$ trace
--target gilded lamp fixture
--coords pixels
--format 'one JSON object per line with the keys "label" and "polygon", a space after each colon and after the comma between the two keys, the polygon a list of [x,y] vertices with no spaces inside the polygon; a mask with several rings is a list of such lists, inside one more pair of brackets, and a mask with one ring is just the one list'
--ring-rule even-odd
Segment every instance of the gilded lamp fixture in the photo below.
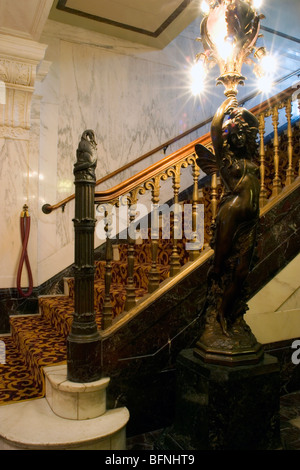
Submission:
{"label": "gilded lamp fixture", "polygon": [[[198,69],[198,79],[204,75],[209,67],[218,64],[220,71],[220,75],[217,79],[217,84],[222,83],[225,87],[225,96],[235,96],[237,93],[237,87],[244,84],[245,78],[242,74],[242,66],[246,63],[254,65],[254,74],[259,78],[263,77],[265,72],[264,65],[265,58],[272,58],[267,53],[265,47],[256,47],[257,38],[262,37],[260,33],[260,20],[264,18],[264,15],[258,13],[255,8],[258,0],[204,0],[203,3],[205,7],[205,15],[201,23],[200,30],[201,37],[197,39],[202,42],[204,51],[196,55],[196,69]],[[270,60],[267,65],[270,69]]]}

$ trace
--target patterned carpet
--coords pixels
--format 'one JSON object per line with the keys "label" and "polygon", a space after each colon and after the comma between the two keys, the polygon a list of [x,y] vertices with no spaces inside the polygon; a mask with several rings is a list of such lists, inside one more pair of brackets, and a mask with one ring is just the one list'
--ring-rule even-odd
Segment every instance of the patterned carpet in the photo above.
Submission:
{"label": "patterned carpet", "polygon": [[[40,315],[10,316],[11,336],[0,336],[0,340],[5,343],[6,363],[0,365],[0,405],[25,400],[43,397],[45,392],[45,385],[43,367],[66,362],[66,340],[70,330],[74,311],[74,278],[67,279],[68,287],[68,295],[59,295],[39,297],[39,303]],[[114,262],[112,272],[112,287],[110,296],[113,308],[113,318],[123,312],[126,299],[127,265],[127,245],[121,245],[120,250],[120,261]],[[151,265],[149,258],[149,244],[147,239],[144,244],[137,247],[137,258],[139,262],[135,267],[134,278],[136,289],[136,297],[140,298],[147,293],[148,275]],[[101,313],[104,300],[104,283],[105,261],[99,261],[95,263],[94,305],[98,328],[101,328]],[[159,259],[164,262],[157,264],[161,282],[169,276],[169,259],[171,252],[169,241],[162,240],[159,249]],[[189,256],[181,244],[181,263],[184,264]]]}
{"label": "patterned carpet", "polygon": [[17,348],[12,338],[2,338],[5,342],[6,347],[7,363],[0,365],[0,405],[16,402],[29,399],[39,398],[43,396],[36,385],[33,378]]}
{"label": "patterned carpet", "polygon": [[60,338],[54,330],[38,315],[36,316],[23,316],[11,318],[12,332],[12,336],[6,336],[0,338],[5,343],[6,353],[6,364],[0,364],[0,405],[28,399],[37,398],[44,396],[44,376],[42,371],[42,367],[54,364],[63,363],[66,359],[66,344],[64,338]]}

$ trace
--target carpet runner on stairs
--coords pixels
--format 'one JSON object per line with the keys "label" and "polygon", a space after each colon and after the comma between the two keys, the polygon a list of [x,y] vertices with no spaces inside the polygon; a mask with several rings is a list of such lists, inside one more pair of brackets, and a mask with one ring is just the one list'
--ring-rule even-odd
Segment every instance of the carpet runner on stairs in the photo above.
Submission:
{"label": "carpet runner on stairs", "polygon": [[[0,405],[36,398],[44,397],[45,385],[43,367],[65,363],[66,359],[66,340],[71,327],[74,309],[74,278],[67,278],[66,282],[68,286],[66,294],[43,296],[39,298],[39,314],[31,315],[18,315],[10,317],[11,335],[0,336],[0,340],[5,343],[6,355],[6,364],[0,364]],[[127,268],[127,244],[122,244],[119,248],[119,261],[113,261],[111,288],[111,300],[113,308],[113,318],[121,314],[124,310],[126,298]],[[136,263],[134,271],[134,278],[137,300],[147,294],[148,280],[148,274],[151,268],[150,245],[146,239],[142,245],[136,245]],[[98,328],[101,329],[101,313],[104,300],[104,288],[105,261],[97,261],[95,265],[94,304]],[[161,282],[169,276],[169,263],[172,250],[169,240],[160,240],[157,266]],[[178,242],[180,257],[180,261],[183,266],[188,259],[188,254],[184,248],[184,241]]]}

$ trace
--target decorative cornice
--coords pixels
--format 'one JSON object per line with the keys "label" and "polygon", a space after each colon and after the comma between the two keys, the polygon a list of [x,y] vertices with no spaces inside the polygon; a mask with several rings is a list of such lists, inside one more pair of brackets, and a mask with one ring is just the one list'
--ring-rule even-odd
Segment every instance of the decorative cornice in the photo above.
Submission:
{"label": "decorative cornice", "polygon": [[0,57],[18,60],[24,62],[30,62],[35,65],[36,65],[44,58],[46,50],[48,46],[31,40],[13,36],[6,34],[0,33]]}
{"label": "decorative cornice", "polygon": [[[5,83],[6,91],[6,102],[3,106],[2,118],[0,122],[0,138],[24,139],[28,141],[29,137],[31,102],[37,75],[38,66],[42,63],[47,46],[31,40],[5,35],[0,33],[0,80]],[[42,66],[40,75],[45,76],[46,72]]]}

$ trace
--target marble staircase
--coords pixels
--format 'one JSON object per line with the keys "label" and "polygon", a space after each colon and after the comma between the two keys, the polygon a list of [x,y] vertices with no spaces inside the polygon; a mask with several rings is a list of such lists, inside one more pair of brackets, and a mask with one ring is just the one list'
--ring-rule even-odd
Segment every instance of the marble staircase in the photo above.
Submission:
{"label": "marble staircase", "polygon": [[[190,263],[182,241],[178,246],[181,257],[182,273],[178,279],[169,277],[169,261],[171,246],[166,243],[160,246],[158,267],[163,295],[154,294],[151,302],[147,293],[148,274],[151,267],[149,255],[149,243],[135,247],[140,258],[135,267],[136,299],[148,298],[147,308],[142,313],[133,312],[129,322],[124,321],[124,308],[126,297],[127,263],[125,244],[120,247],[119,260],[113,262],[111,299],[114,318],[122,317],[122,327],[115,331],[104,332],[103,359],[107,376],[112,376],[113,387],[112,398],[117,401],[126,386],[127,401],[130,393],[137,395],[136,377],[140,377],[140,370],[146,371],[151,379],[169,366],[178,349],[187,344],[195,333],[188,336],[186,332],[191,331],[198,305],[204,300],[207,265],[195,261]],[[246,319],[257,338],[263,344],[289,338],[300,337],[299,323],[299,286],[296,282],[299,258],[295,258],[283,271],[279,270],[299,252],[299,211],[300,183],[299,178],[295,183],[284,189],[280,195],[263,208],[261,230],[258,235],[258,247],[262,261],[256,266],[251,278],[252,288],[258,292],[250,301]],[[21,402],[29,398],[46,399],[45,368],[65,366],[66,356],[66,338],[70,329],[74,307],[74,279],[66,277],[64,294],[43,296],[39,299],[40,309],[39,315],[10,316],[11,334],[9,341],[14,343],[14,357],[21,356],[24,367],[20,373],[18,364],[11,371],[8,364],[0,364],[1,375],[4,379],[2,388],[0,380],[0,404],[7,403],[12,400]],[[105,261],[98,261],[96,265],[95,286],[95,309],[98,326],[102,328],[101,312],[104,299],[104,283]],[[35,392],[28,393],[22,375],[25,368],[29,373]],[[278,290],[286,293],[275,301],[275,295],[268,293],[268,288]],[[268,284],[260,291],[265,279],[271,279],[272,286]],[[164,351],[163,360],[157,356],[157,351]],[[13,377],[14,385],[9,384],[9,377]],[[23,393],[14,392],[22,387]],[[150,387],[146,392],[153,396]],[[124,378],[130,383],[124,386]],[[140,418],[144,423],[144,417],[140,412]],[[160,391],[157,385],[158,395],[161,399]],[[263,307],[261,300],[267,301]]]}
{"label": "marble staircase", "polygon": [[[8,403],[12,400],[22,400],[33,397],[43,397],[45,393],[45,377],[44,368],[51,366],[66,363],[66,340],[70,330],[73,317],[74,305],[74,278],[64,278],[64,293],[57,295],[47,295],[39,297],[39,313],[32,315],[11,315],[10,320],[11,335],[5,335],[2,340],[13,343],[13,356],[20,355],[20,361],[28,371],[32,379],[33,386],[36,390],[33,394],[31,386],[30,395],[26,396],[26,390],[15,395],[15,388],[24,388],[22,384],[22,373],[19,387],[17,377],[15,380],[16,384],[10,392],[2,391],[0,383],[0,404]],[[127,245],[123,244],[119,249],[119,260],[113,262],[112,272],[111,299],[113,311],[113,317],[120,315],[124,310],[126,298],[127,266]],[[147,239],[144,244],[137,246],[138,261],[135,266],[134,278],[136,289],[137,300],[147,294],[148,273],[151,267],[148,250],[149,246]],[[105,290],[104,276],[105,270],[105,261],[96,261],[95,267],[94,300],[96,319],[99,330],[102,326],[102,312]],[[161,261],[157,265],[161,282],[168,278],[169,272],[170,241],[160,244]],[[7,357],[7,364],[0,365],[0,370],[3,375],[9,375],[9,357]],[[182,246],[181,255],[181,263],[184,264],[189,257]],[[9,355],[9,347],[6,354]]]}
{"label": "marble staircase", "polygon": [[129,412],[125,407],[107,410],[106,403],[106,389],[109,384],[109,378],[103,378],[95,382],[84,384],[72,383],[66,379],[66,365],[46,367],[44,371],[46,379],[46,393],[44,398],[16,403],[0,407],[0,450],[126,450],[126,426],[129,419]]}
{"label": "marble staircase", "polygon": [[249,309],[245,316],[245,319],[261,344],[268,344],[274,342],[279,342],[295,338],[300,338],[300,253],[293,260],[278,273],[256,294],[249,300],[248,305]]}

